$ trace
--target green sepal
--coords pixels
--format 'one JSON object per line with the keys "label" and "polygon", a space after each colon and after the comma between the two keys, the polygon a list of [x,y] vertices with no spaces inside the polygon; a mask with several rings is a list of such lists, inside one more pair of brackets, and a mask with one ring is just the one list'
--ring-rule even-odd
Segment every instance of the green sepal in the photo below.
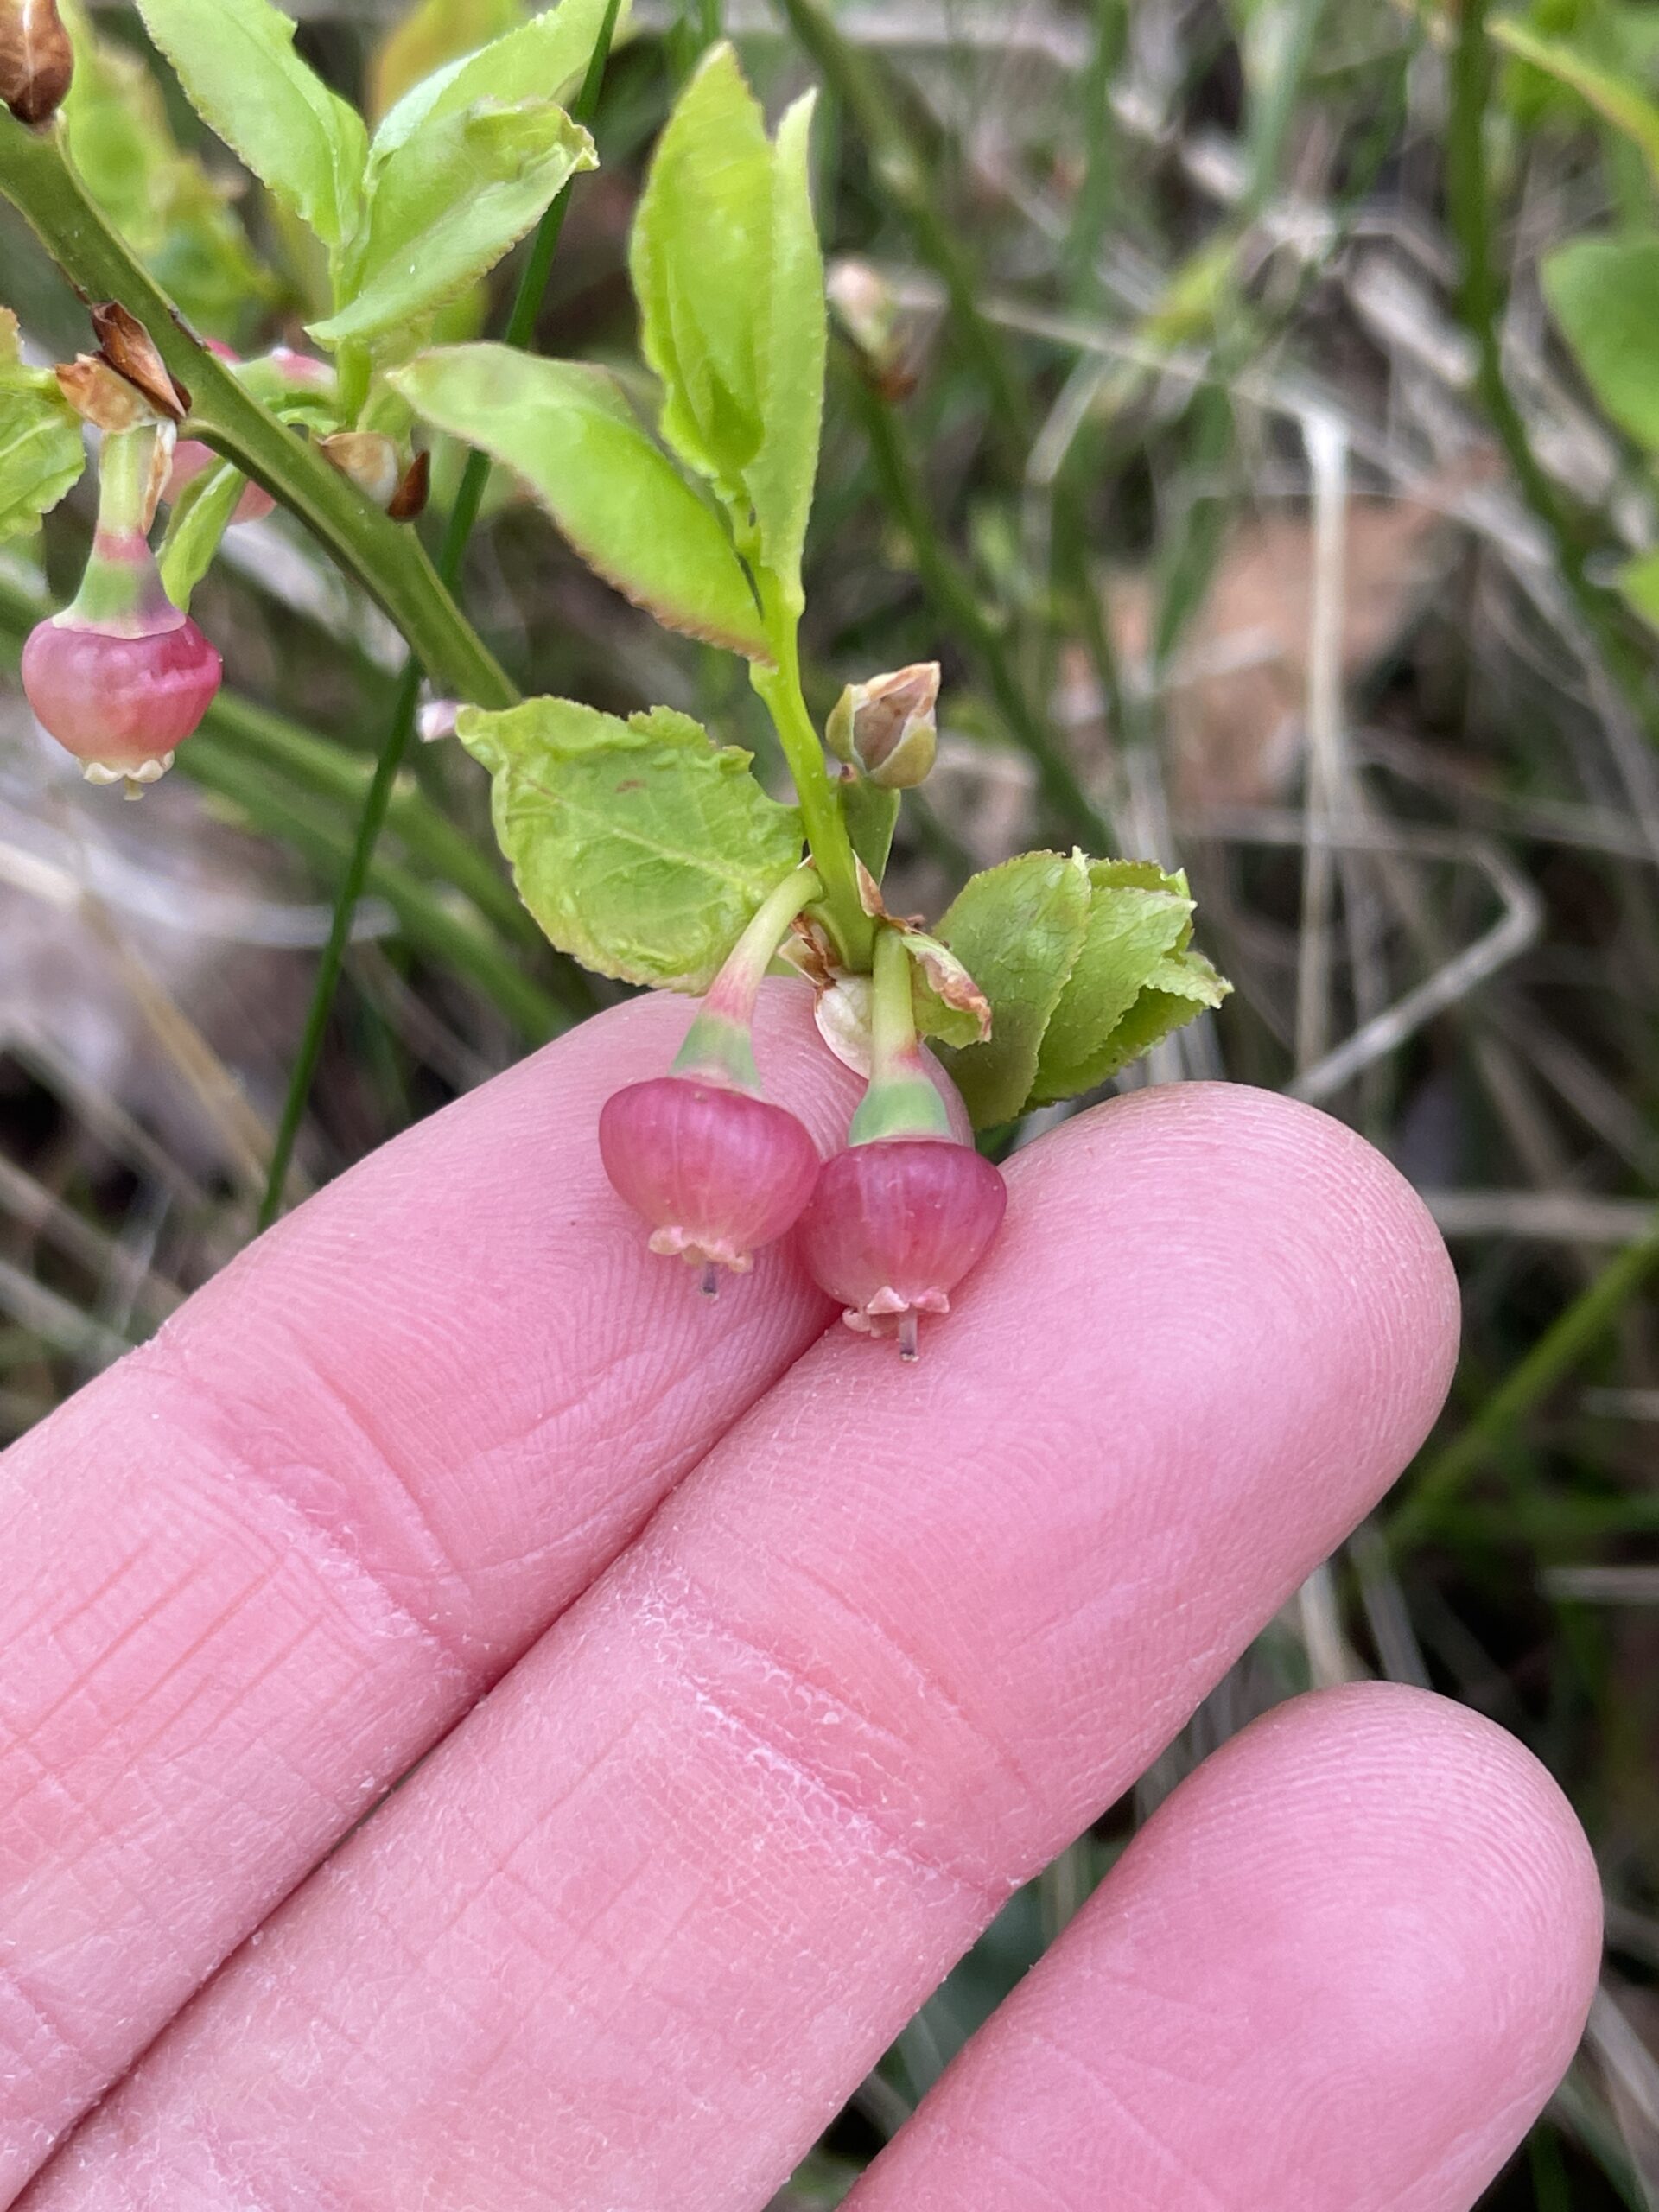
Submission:
{"label": "green sepal", "polygon": [[526,906],[554,944],[597,972],[627,982],[696,993],[706,988],[767,895],[799,866],[804,836],[798,812],[770,798],[751,772],[751,755],[734,747],[717,747],[693,719],[664,707],[623,721],[569,701],[543,697],[500,712],[464,709],[456,723],[463,744],[492,772],[493,825]]}

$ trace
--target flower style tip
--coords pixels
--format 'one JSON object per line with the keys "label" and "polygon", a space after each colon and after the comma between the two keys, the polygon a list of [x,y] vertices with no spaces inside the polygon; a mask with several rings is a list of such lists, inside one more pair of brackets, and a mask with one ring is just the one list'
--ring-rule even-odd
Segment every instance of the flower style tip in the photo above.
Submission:
{"label": "flower style tip", "polygon": [[801,1256],[816,1281],[843,1306],[843,1320],[854,1332],[897,1338],[901,1358],[912,1362],[918,1356],[919,1320],[949,1313],[950,1294],[981,1259],[1001,1226],[1007,1193],[1001,1172],[971,1147],[942,1137],[881,1139],[852,1147],[826,1163],[797,1230]]}

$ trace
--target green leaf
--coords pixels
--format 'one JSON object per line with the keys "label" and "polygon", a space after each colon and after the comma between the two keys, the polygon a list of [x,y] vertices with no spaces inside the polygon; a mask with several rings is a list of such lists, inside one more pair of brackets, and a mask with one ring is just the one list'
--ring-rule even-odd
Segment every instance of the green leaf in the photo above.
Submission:
{"label": "green leaf", "polygon": [[1010,1121],[1030,1106],[1049,1103],[1094,1089],[1179,1026],[1221,1002],[1230,988],[1191,946],[1192,906],[1184,876],[1167,874],[1153,864],[1035,852],[972,878],[939,925],[939,933],[991,1001],[989,1041],[952,1052],[961,1039],[934,1025],[948,1063],[978,1128]]}
{"label": "green leaf", "polygon": [[573,175],[597,165],[590,135],[550,101],[537,100],[505,106],[486,101],[429,122],[418,140],[369,160],[367,225],[352,261],[352,298],[340,312],[310,327],[312,335],[325,343],[380,337],[426,316],[462,293],[530,229]]}
{"label": "green leaf", "polygon": [[219,459],[191,479],[175,502],[156,558],[168,597],[182,610],[188,610],[192,593],[213,562],[247,482],[246,477],[230,462]]}
{"label": "green leaf", "polygon": [[685,86],[658,143],[631,234],[630,270],[641,315],[642,348],[664,386],[662,433],[683,459],[734,502],[761,442],[766,297],[772,255],[773,157],[760,112],[728,45],[713,48]]}
{"label": "green leaf", "polygon": [[1012,1120],[1023,1110],[1033,1086],[1044,1034],[1085,942],[1092,896],[1087,865],[1082,855],[1039,852],[1022,855],[970,879],[939,924],[938,934],[972,975],[993,1007],[989,1041],[943,1055],[977,1127],[990,1127]]}
{"label": "green leaf", "polygon": [[[445,116],[461,112],[481,99],[512,105],[529,99],[556,100],[580,79],[588,67],[607,12],[607,0],[562,0],[562,4],[423,79],[402,97],[380,124],[375,136],[374,150],[381,158],[410,141],[417,130]],[[627,10],[625,3],[619,15],[613,42],[619,44]],[[454,13],[454,0],[443,0],[448,13]]]}
{"label": "green leaf", "polygon": [[406,92],[446,65],[473,52],[523,23],[523,0],[416,0],[416,3],[385,34],[374,50],[368,67],[368,106],[371,115],[382,118]]}
{"label": "green leaf", "polygon": [[762,442],[746,478],[760,533],[761,559],[783,586],[786,604],[798,614],[803,607],[800,565],[817,464],[825,373],[827,332],[823,270],[810,190],[809,137],[816,96],[808,93],[789,108],[779,128],[775,150],[770,289],[762,361]]}
{"label": "green leaf", "polygon": [[1640,150],[1655,186],[1659,188],[1659,106],[1627,79],[1604,67],[1567,41],[1541,36],[1516,20],[1495,20],[1491,26],[1492,38],[1519,59],[1541,70],[1576,93],[1606,122],[1627,137]]}
{"label": "green leaf", "polygon": [[67,404],[49,372],[29,369],[21,359],[17,319],[9,309],[0,308],[0,541],[35,531],[43,513],[54,507],[81,475],[86,458],[80,422]]}
{"label": "green leaf", "polygon": [[572,702],[543,696],[500,713],[467,708],[456,723],[462,742],[492,772],[493,825],[526,906],[554,944],[595,971],[628,982],[694,992],[704,989],[762,900],[799,863],[804,834],[798,813],[772,800],[750,772],[751,755],[735,747],[716,747],[696,721],[665,708],[623,721]]}
{"label": "green leaf", "polygon": [[1659,237],[1585,238],[1561,246],[1545,258],[1541,270],[1545,296],[1591,387],[1608,416],[1650,450],[1659,451]]}
{"label": "green leaf", "polygon": [[527,480],[577,551],[597,571],[666,626],[760,659],[769,657],[764,630],[747,579],[717,516],[651,440],[611,376],[594,366],[537,359],[493,344],[430,351],[390,378],[426,421],[487,451]]}
{"label": "green leaf", "polygon": [[810,200],[809,163],[812,96],[798,100],[784,116],[774,148],[729,45],[711,48],[678,100],[658,144],[633,226],[629,263],[641,314],[643,349],[663,384],[662,435],[687,463],[715,485],[746,548],[753,531],[761,565],[776,579],[787,610],[801,609],[800,560],[817,462],[827,341],[823,266]]}
{"label": "green leaf", "polygon": [[137,0],[140,11],[154,41],[172,65],[191,103],[219,137],[334,252],[355,234],[361,215],[366,136],[360,117],[323,83],[294,50],[295,23],[267,0]]}
{"label": "green leaf", "polygon": [[217,337],[238,336],[249,310],[273,298],[276,287],[254,257],[222,186],[174,141],[159,86],[143,62],[123,48],[96,39],[82,8],[63,4],[61,11],[76,53],[73,79],[61,111],[71,155],[92,200],[195,327]]}
{"label": "green leaf", "polygon": [[985,1043],[993,1033],[993,1018],[989,1001],[963,963],[938,938],[914,928],[905,928],[900,935],[904,949],[913,962],[912,999],[918,1033],[957,1048]]}
{"label": "green leaf", "polygon": [[1193,908],[1184,874],[1167,874],[1152,863],[1091,861],[1088,865],[1092,901],[1084,942],[1043,1037],[1030,1103],[1049,1103],[1092,1090],[1178,1026],[1218,1001],[1224,992],[1209,963],[1189,953]]}

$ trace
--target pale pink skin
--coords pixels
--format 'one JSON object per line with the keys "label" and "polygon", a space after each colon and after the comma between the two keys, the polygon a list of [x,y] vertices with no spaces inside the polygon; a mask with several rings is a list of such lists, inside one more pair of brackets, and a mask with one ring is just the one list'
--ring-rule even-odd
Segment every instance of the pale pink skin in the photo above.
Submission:
{"label": "pale pink skin", "polygon": [[949,1313],[950,1294],[980,1260],[1002,1223],[1007,1186],[997,1167],[966,1145],[942,1140],[884,1140],[854,1146],[827,1163],[797,1232],[802,1256],[815,1281],[845,1308],[844,1318],[855,1328],[883,1334],[914,1330],[905,1317]]}
{"label": "pale pink skin", "polygon": [[[783,1243],[760,1255],[750,1294],[703,1309],[632,1236],[598,1156],[595,1117],[611,1092],[662,1067],[685,1028],[683,1007],[646,1001],[609,1013],[421,1126],[319,1195],[10,1456],[0,1492],[0,2204],[155,2036],[161,2038],[45,2169],[26,2212],[402,2212],[422,2202],[467,2212],[735,2212],[763,2203],[920,1999],[1009,1892],[1125,1789],[1252,1635],[1376,1502],[1425,1436],[1452,1372],[1457,1297],[1433,1225],[1395,1171],[1344,1128],[1278,1096],[1199,1084],[1138,1093],[1075,1119],[1010,1162],[1008,1219],[918,1370],[869,1359]],[[1594,1983],[1599,1893],[1584,1840],[1542,1770],[1491,1726],[1422,1694],[1366,1686],[1295,1703],[1218,1756],[1159,1815],[1078,1925],[854,2197],[855,2211],[1464,2212],[1565,2068]],[[860,1088],[823,1052],[804,989],[774,986],[759,1022],[768,1087],[828,1147]],[[172,2029],[166,2020],[263,1920],[264,1929]],[[374,1796],[444,1738],[365,1824]]]}
{"label": "pale pink skin", "polygon": [[174,627],[138,637],[124,637],[49,620],[37,626],[26,642],[22,659],[22,682],[31,707],[44,728],[75,757],[118,768],[135,767],[172,751],[196,729],[219,688],[222,673],[221,656],[187,616]]}
{"label": "pale pink skin", "polygon": [[810,1196],[820,1169],[818,1151],[799,1119],[782,1106],[716,1084],[671,1074],[626,1086],[607,1101],[599,1117],[599,1145],[605,1168],[616,1192],[652,1229],[652,1250],[747,1273],[754,1250],[775,1241],[794,1224]]}

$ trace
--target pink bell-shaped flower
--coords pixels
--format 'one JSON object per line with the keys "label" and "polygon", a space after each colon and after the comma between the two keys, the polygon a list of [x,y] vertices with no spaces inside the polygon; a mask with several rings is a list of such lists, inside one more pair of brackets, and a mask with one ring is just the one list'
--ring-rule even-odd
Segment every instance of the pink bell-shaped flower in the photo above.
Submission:
{"label": "pink bell-shaped flower", "polygon": [[755,1249],[776,1240],[793,1225],[811,1194],[821,1165],[812,1138],[794,1114],[762,1098],[753,1050],[752,1020],[760,980],[795,917],[820,892],[817,876],[802,867],[764,901],[711,986],[669,1074],[628,1086],[605,1103],[598,1125],[601,1159],[614,1190],[651,1226],[650,1249],[700,1267],[704,1293],[715,1295],[720,1268],[746,1274]]}
{"label": "pink bell-shaped flower", "polygon": [[871,1081],[849,1130],[849,1147],[826,1163],[797,1230],[798,1249],[815,1281],[843,1306],[843,1320],[855,1331],[896,1337],[904,1359],[918,1357],[919,1319],[949,1313],[950,1294],[984,1255],[1003,1219],[1007,1192],[999,1168],[956,1137],[944,1098],[925,1065],[913,1026],[911,960],[898,929],[887,926],[876,939],[873,1002]]}

